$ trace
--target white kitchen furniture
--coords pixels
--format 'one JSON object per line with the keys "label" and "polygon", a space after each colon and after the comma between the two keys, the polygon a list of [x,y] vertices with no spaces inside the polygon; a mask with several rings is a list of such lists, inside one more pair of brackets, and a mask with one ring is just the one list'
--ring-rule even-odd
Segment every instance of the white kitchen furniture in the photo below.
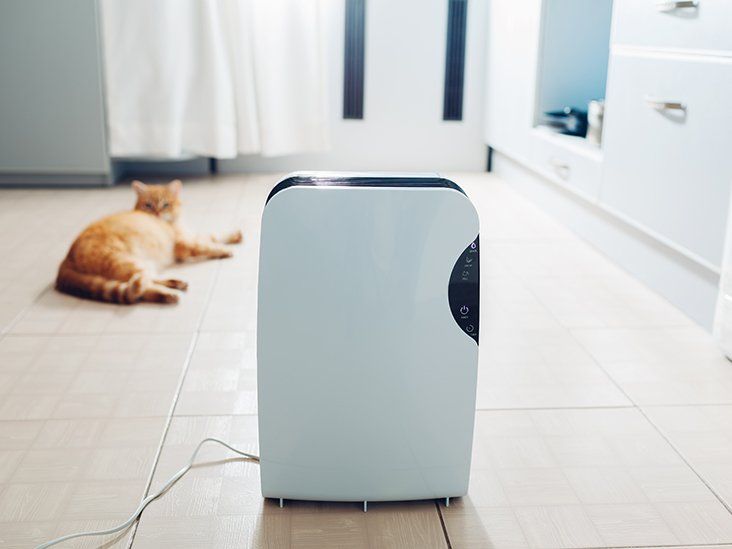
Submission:
{"label": "white kitchen furniture", "polygon": [[[724,246],[732,171],[732,32],[732,4],[726,0],[524,0],[492,0],[488,45],[486,141],[493,150],[493,170],[508,176],[513,184],[565,220],[569,226],[708,329],[712,327]],[[576,89],[603,90],[606,102],[602,145],[597,146],[580,138],[557,135],[538,126],[550,88],[553,100],[584,108]],[[607,67],[606,75],[585,69],[589,67]],[[556,18],[564,22],[557,37]],[[600,39],[610,40],[604,53]]]}
{"label": "white kitchen furniture", "polygon": [[101,43],[97,21],[98,4],[97,0],[67,0],[60,2],[45,0],[4,0],[0,5],[0,74],[3,82],[0,88],[0,184],[18,185],[38,184],[98,185],[111,183],[113,167],[107,152],[102,76]]}

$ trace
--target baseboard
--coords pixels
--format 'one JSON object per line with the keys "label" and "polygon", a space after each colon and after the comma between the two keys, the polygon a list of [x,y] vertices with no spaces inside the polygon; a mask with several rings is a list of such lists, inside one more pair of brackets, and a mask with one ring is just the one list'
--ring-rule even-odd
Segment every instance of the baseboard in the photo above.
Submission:
{"label": "baseboard", "polygon": [[139,178],[144,180],[149,178],[160,179],[182,177],[206,177],[212,174],[210,170],[211,165],[210,158],[195,157],[176,160],[125,159],[114,159],[115,181]]}
{"label": "baseboard", "polygon": [[496,150],[492,159],[492,171],[507,181],[510,185],[549,212],[579,236],[590,243],[623,268],[673,304],[688,316],[709,331],[712,329],[718,292],[719,275],[602,209],[573,193],[556,185]]}
{"label": "baseboard", "polygon": [[63,173],[46,174],[38,173],[0,173],[0,186],[5,187],[78,187],[101,186],[107,186],[113,183],[112,178],[110,174],[85,174]]}

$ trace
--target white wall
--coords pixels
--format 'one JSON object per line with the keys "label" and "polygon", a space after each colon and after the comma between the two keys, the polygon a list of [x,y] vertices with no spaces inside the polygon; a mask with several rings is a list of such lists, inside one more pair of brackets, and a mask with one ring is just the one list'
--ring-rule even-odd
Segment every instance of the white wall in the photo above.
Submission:
{"label": "white wall", "polygon": [[488,16],[486,92],[485,142],[502,151],[510,151],[512,156],[520,160],[528,159],[530,155],[530,146],[528,130],[533,124],[533,109],[535,93],[541,7],[541,0],[490,0],[490,12]]}
{"label": "white wall", "polygon": [[342,120],[344,3],[331,0],[323,3],[326,20],[324,32],[326,61],[329,71],[330,110],[332,134],[332,148],[329,152],[277,158],[245,157],[219,163],[221,171],[282,171],[306,169],[365,170],[415,170],[420,171],[485,170],[486,150],[482,134],[487,0],[468,0],[468,11],[464,107],[462,121],[442,121],[442,115],[447,18],[447,0],[369,0],[366,5],[365,93],[363,120]]}

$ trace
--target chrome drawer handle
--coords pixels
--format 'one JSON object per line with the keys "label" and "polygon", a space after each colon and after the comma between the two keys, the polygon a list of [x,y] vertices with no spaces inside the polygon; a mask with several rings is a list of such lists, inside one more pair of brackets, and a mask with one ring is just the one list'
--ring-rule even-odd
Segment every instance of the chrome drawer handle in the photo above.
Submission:
{"label": "chrome drawer handle", "polygon": [[569,165],[555,158],[550,158],[549,163],[553,169],[556,174],[563,179],[568,179],[571,169]]}
{"label": "chrome drawer handle", "polygon": [[686,8],[691,8],[698,9],[699,5],[699,0],[673,0],[669,1],[665,0],[657,1],[655,7],[658,11],[665,12],[673,11],[677,9]]}
{"label": "chrome drawer handle", "polygon": [[646,96],[645,100],[648,105],[657,110],[667,110],[686,111],[687,107],[685,103],[677,101],[664,100],[651,96]]}

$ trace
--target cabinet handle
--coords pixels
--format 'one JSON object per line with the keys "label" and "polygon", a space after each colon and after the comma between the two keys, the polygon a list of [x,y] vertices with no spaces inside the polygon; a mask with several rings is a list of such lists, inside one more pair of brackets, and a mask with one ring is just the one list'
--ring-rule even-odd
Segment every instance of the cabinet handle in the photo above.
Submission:
{"label": "cabinet handle", "polygon": [[568,164],[561,161],[555,158],[549,159],[549,162],[556,174],[563,179],[568,179],[570,174],[570,167]]}
{"label": "cabinet handle", "polygon": [[686,111],[687,107],[685,103],[677,101],[673,101],[660,99],[652,96],[646,96],[645,100],[648,105],[657,110],[669,110]]}
{"label": "cabinet handle", "polygon": [[663,0],[656,2],[656,9],[661,12],[668,12],[683,8],[691,8],[698,9],[699,5],[699,0]]}

